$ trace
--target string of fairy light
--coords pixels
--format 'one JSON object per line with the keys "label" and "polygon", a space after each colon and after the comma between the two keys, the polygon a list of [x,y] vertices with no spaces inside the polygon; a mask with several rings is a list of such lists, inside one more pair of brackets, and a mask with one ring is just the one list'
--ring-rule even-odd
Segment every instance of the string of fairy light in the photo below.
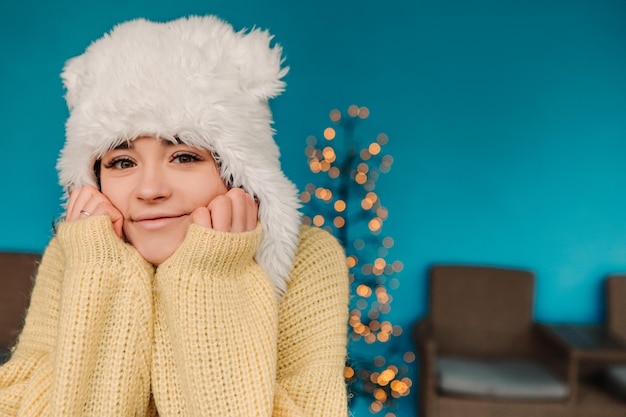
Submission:
{"label": "string of fairy light", "polygon": [[[308,183],[299,197],[305,205],[304,223],[323,228],[334,234],[345,247],[353,296],[349,318],[349,336],[351,344],[362,343],[370,345],[377,343],[389,344],[404,331],[401,327],[382,317],[391,311],[392,296],[389,291],[399,288],[399,279],[395,276],[403,270],[402,261],[388,261],[389,250],[395,245],[392,237],[382,235],[383,226],[389,215],[375,189],[379,176],[390,171],[394,161],[391,155],[382,152],[389,139],[385,133],[377,134],[374,139],[363,142],[356,134],[356,127],[359,122],[369,117],[369,108],[352,105],[347,110],[347,118],[336,108],[328,114],[333,126],[326,127],[320,140],[314,134],[307,138],[305,152],[311,172],[319,176],[321,184]],[[345,368],[345,377],[357,397],[369,396],[369,410],[374,414],[386,410],[385,417],[394,417],[395,400],[408,395],[412,386],[408,365],[416,360],[413,352],[400,352],[401,364],[394,363],[398,348],[391,343],[394,348],[390,353],[352,360]]]}

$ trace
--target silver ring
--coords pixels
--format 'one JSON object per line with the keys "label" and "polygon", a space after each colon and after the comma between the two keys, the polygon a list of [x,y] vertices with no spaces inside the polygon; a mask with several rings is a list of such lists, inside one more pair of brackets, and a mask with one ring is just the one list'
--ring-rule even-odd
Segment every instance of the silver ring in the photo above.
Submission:
{"label": "silver ring", "polygon": [[91,214],[85,210],[80,210],[80,214],[84,214],[87,217],[89,217]]}

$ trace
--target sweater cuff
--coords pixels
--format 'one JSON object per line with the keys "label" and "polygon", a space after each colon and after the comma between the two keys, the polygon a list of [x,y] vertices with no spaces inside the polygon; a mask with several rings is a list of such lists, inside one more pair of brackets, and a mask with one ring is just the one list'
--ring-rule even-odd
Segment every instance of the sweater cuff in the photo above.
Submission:
{"label": "sweater cuff", "polygon": [[251,263],[260,243],[262,232],[262,228],[259,222],[254,230],[240,233],[222,232],[206,227],[195,224],[190,225],[184,241],[171,257],[164,262],[159,269],[182,268],[187,268],[191,265],[203,271],[218,271],[224,273],[234,272],[246,267]]}
{"label": "sweater cuff", "polygon": [[[63,222],[59,224],[57,235],[66,257],[68,265],[75,264],[82,264],[97,265],[116,263],[122,259],[124,252],[129,250],[130,246],[122,241],[115,233],[112,226],[110,217],[106,215],[96,215],[88,218],[70,222]],[[140,259],[144,259],[135,251]]]}

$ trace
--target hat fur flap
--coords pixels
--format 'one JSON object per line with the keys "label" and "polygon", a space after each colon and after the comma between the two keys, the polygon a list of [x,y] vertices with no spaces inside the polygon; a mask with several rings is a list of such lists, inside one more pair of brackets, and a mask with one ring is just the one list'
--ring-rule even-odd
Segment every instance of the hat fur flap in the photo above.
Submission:
{"label": "hat fur flap", "polygon": [[272,116],[267,102],[285,89],[282,79],[289,69],[282,67],[281,46],[270,46],[272,37],[268,32],[257,29],[235,32],[231,25],[213,16],[193,16],[164,23],[157,23],[139,19],[120,24],[100,39],[92,43],[83,54],[67,61],[62,74],[70,114],[66,124],[66,141],[57,163],[60,183],[66,190],[97,184],[93,168],[94,162],[109,150],[142,135],[150,135],[173,141],[177,139],[190,146],[211,150],[219,158],[222,178],[232,187],[241,187],[259,199],[259,218],[263,227],[263,236],[255,257],[271,278],[278,294],[285,292],[297,246],[300,222],[298,193],[294,184],[286,178],[280,167],[279,150],[273,138]]}

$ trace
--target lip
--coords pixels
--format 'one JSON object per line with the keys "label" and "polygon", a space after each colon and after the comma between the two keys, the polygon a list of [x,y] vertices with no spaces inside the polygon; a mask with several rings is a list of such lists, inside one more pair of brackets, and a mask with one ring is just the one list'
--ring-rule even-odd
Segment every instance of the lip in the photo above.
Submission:
{"label": "lip", "polygon": [[132,219],[132,223],[138,226],[148,230],[155,230],[163,228],[168,226],[181,220],[188,216],[188,214],[177,215],[165,214],[151,214],[147,215],[142,215]]}

